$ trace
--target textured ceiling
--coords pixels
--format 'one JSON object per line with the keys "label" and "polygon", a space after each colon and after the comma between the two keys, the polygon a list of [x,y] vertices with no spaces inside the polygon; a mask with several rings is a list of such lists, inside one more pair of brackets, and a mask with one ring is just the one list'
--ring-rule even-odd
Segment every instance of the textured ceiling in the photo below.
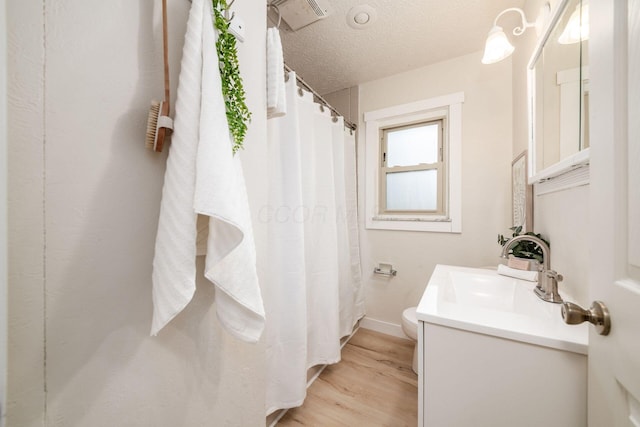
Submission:
{"label": "textured ceiling", "polygon": [[[292,33],[284,23],[280,26],[284,53],[285,61],[317,91],[323,94],[423,66],[481,50],[495,18],[503,9],[510,7],[522,7],[524,0],[328,0],[332,14],[326,18]],[[346,17],[352,6],[368,4],[377,10],[377,22],[364,29],[354,29],[348,26]],[[508,31],[518,24],[518,14],[511,13],[503,16],[498,23]]]}

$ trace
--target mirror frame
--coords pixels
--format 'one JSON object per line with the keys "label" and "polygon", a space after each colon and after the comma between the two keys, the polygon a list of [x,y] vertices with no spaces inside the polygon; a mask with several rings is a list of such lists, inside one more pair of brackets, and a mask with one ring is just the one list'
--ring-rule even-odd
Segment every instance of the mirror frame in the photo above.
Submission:
{"label": "mirror frame", "polygon": [[589,180],[588,169],[590,160],[590,149],[586,148],[572,155],[561,160],[555,164],[541,170],[536,170],[536,124],[535,103],[536,99],[535,92],[535,65],[550,37],[568,6],[569,0],[560,0],[551,14],[542,34],[539,39],[527,66],[528,82],[529,156],[528,165],[529,175],[528,180],[529,184],[542,184],[560,176],[564,178],[560,189],[568,188],[588,184]]}

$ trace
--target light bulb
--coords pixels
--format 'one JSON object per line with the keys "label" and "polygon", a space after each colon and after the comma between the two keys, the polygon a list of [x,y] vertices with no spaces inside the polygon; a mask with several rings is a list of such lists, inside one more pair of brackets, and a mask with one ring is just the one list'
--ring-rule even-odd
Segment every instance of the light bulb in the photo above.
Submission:
{"label": "light bulb", "polygon": [[502,28],[498,26],[494,26],[489,33],[485,46],[484,54],[481,62],[484,64],[492,64],[500,61],[506,58],[512,54],[514,50],[514,48],[507,38]]}

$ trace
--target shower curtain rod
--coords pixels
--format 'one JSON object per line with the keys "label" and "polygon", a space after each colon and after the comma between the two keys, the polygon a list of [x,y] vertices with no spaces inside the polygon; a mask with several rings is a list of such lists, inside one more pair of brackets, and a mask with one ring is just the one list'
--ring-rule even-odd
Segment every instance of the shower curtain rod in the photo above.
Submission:
{"label": "shower curtain rod", "polygon": [[[329,109],[338,116],[343,116],[332,106],[305,81],[297,73],[296,75],[297,82],[303,86],[315,96],[321,103],[323,105]],[[349,121],[343,117],[345,126],[354,131],[357,129],[357,125]],[[287,64],[284,64],[284,68],[287,73],[294,72]]]}

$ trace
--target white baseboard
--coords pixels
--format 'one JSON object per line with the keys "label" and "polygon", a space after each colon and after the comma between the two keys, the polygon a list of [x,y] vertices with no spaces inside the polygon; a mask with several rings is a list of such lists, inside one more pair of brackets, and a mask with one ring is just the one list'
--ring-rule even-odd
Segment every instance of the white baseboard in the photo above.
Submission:
{"label": "white baseboard", "polygon": [[366,316],[361,320],[360,327],[362,328],[371,330],[393,336],[406,339],[410,339],[403,331],[401,325],[370,318]]}

